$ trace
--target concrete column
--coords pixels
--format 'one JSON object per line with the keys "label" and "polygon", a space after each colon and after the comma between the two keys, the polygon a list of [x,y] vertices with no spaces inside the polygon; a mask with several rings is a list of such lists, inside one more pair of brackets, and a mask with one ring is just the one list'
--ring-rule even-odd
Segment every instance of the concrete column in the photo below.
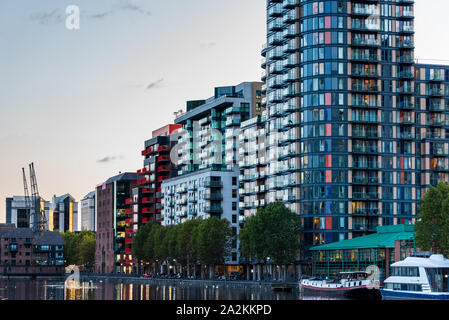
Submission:
{"label": "concrete column", "polygon": [[257,266],[258,271],[257,278],[258,281],[261,281],[261,266],[259,263]]}
{"label": "concrete column", "polygon": [[247,275],[246,280],[249,281],[250,279],[250,264],[247,264],[246,267],[246,273]]}

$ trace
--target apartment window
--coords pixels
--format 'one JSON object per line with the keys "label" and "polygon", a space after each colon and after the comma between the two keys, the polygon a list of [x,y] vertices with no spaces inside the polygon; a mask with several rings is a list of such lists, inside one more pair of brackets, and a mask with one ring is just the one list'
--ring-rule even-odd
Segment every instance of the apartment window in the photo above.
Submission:
{"label": "apartment window", "polygon": [[232,189],[232,198],[237,198],[237,189]]}
{"label": "apartment window", "polygon": [[237,215],[232,215],[232,223],[237,223]]}
{"label": "apartment window", "polygon": [[237,202],[232,202],[232,210],[237,210]]}
{"label": "apartment window", "polygon": [[232,185],[235,186],[237,185],[237,177],[232,177]]}

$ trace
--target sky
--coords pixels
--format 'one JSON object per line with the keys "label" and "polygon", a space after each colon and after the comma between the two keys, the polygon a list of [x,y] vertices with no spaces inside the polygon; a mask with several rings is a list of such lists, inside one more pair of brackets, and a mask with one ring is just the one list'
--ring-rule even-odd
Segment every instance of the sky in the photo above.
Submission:
{"label": "sky", "polygon": [[[261,49],[266,37],[266,0],[38,0],[0,0],[0,222],[5,222],[5,197],[23,194],[21,168],[34,161],[41,196],[48,200],[54,195],[69,193],[79,201],[99,184],[120,172],[134,172],[142,167],[143,158],[140,154],[145,140],[150,139],[152,131],[174,121],[174,112],[185,108],[185,101],[211,97],[215,86],[233,85],[246,81],[261,81]],[[416,56],[423,64],[430,61],[420,59],[449,60],[449,20],[447,16],[449,4],[448,0],[415,0],[415,31]],[[70,5],[77,5],[81,11],[79,31],[66,29],[66,8]]]}

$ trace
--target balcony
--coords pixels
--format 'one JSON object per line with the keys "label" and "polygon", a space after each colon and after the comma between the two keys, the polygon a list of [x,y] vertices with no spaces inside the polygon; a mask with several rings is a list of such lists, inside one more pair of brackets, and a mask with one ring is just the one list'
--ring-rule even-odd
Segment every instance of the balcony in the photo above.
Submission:
{"label": "balcony", "polygon": [[153,203],[155,202],[155,198],[153,197],[146,197],[142,198],[142,203],[145,204]]}
{"label": "balcony", "polygon": [[399,28],[398,32],[401,33],[413,33],[414,31],[414,26],[412,25],[403,25],[403,26]]}
{"label": "balcony", "polygon": [[366,216],[368,215],[375,216],[379,214],[379,209],[374,207],[372,208],[355,208],[353,212],[353,215],[361,215]]}
{"label": "balcony", "polygon": [[407,48],[411,49],[414,48],[414,42],[410,40],[403,40],[398,42],[398,47],[401,48]]}
{"label": "balcony", "polygon": [[403,132],[399,134],[399,138],[401,139],[410,140],[415,139],[415,133],[411,132]]}
{"label": "balcony", "polygon": [[397,88],[397,92],[403,94],[407,94],[411,95],[415,93],[413,88],[409,86],[408,87],[402,86],[404,87],[399,87]]}
{"label": "balcony", "polygon": [[352,53],[351,59],[354,60],[359,61],[374,62],[378,62],[378,58],[379,59],[377,54],[368,54],[358,53],[354,51]]}
{"label": "balcony", "polygon": [[351,24],[351,29],[356,31],[371,32],[378,32],[380,28],[381,27],[377,24],[370,24],[358,21],[359,20],[353,20]]}
{"label": "balcony", "polygon": [[353,68],[352,71],[352,76],[357,77],[377,77],[379,76],[378,71],[377,69],[371,69],[371,70],[363,68]]}
{"label": "balcony", "polygon": [[142,211],[143,214],[153,214],[155,213],[155,209],[153,208],[143,208]]}
{"label": "balcony", "polygon": [[170,150],[169,146],[167,146],[161,145],[163,146],[159,146],[157,150],[159,152],[168,152]]}
{"label": "balcony", "polygon": [[352,137],[355,138],[375,139],[377,139],[379,136],[379,132],[376,130],[352,130]]}
{"label": "balcony", "polygon": [[210,181],[205,181],[204,183],[204,187],[207,188],[222,188],[223,186],[222,182],[220,181],[212,181],[208,180]]}
{"label": "balcony", "polygon": [[441,112],[446,110],[445,105],[442,103],[430,103],[429,110],[432,111]]}
{"label": "balcony", "polygon": [[142,188],[141,191],[142,189],[142,194],[147,194],[156,192],[155,191],[155,189],[153,188]]}
{"label": "balcony", "polygon": [[379,168],[379,164],[376,162],[359,162],[355,161],[353,165],[353,169],[373,170],[378,170]]}
{"label": "balcony", "polygon": [[370,38],[353,38],[352,40],[352,44],[355,46],[379,46],[380,44],[379,40],[378,39]]}
{"label": "balcony", "polygon": [[379,178],[376,176],[354,176],[353,179],[353,184],[379,184]]}
{"label": "balcony", "polygon": [[414,63],[414,59],[412,55],[403,55],[399,57],[398,61],[399,63],[408,64],[412,64]]}
{"label": "balcony", "polygon": [[379,121],[380,120],[376,117],[378,116],[363,116],[355,115],[357,116],[350,120],[354,123],[378,123]]}
{"label": "balcony", "polygon": [[379,198],[379,193],[375,192],[354,192],[353,195],[353,199],[358,200],[378,200]]}
{"label": "balcony", "polygon": [[378,86],[377,84],[367,85],[360,83],[353,83],[352,86],[352,91],[359,92],[378,92],[379,90]]}
{"label": "balcony", "polygon": [[428,91],[428,95],[431,96],[443,96],[445,91],[440,88],[429,88]]}
{"label": "balcony", "polygon": [[357,145],[353,145],[353,153],[378,153],[378,148],[377,146],[373,146]]}
{"label": "balcony", "polygon": [[406,71],[400,71],[398,75],[398,78],[403,79],[413,79],[414,77],[413,72],[409,70],[404,70]]}
{"label": "balcony", "polygon": [[204,210],[206,213],[213,214],[222,214],[223,212],[223,210],[221,206],[210,206],[206,205]]}
{"label": "balcony", "polygon": [[157,156],[157,161],[160,162],[168,162],[170,161],[170,157],[168,156],[162,155],[158,157]]}
{"label": "balcony", "polygon": [[268,16],[271,17],[279,17],[283,15],[283,9],[281,5],[282,4],[277,4],[273,6],[268,8]]}
{"label": "balcony", "polygon": [[223,195],[221,194],[213,194],[207,193],[204,195],[204,199],[206,200],[215,201],[219,201],[223,200]]}
{"label": "balcony", "polygon": [[399,105],[400,109],[409,110],[414,109],[415,107],[415,105],[413,101],[400,101]]}
{"label": "balcony", "polygon": [[444,126],[446,122],[441,119],[429,119],[428,121],[428,125],[431,126]]}
{"label": "balcony", "polygon": [[379,15],[379,11],[377,8],[373,7],[357,7],[353,6],[352,9],[352,15],[359,15],[366,16]]}

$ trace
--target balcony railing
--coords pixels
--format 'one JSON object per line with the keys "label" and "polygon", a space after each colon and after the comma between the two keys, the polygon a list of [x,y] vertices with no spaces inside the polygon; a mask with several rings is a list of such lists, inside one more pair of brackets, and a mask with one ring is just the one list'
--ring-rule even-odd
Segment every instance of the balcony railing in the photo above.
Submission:
{"label": "balcony railing", "polygon": [[379,183],[379,179],[376,175],[376,177],[355,176],[353,178],[353,183],[358,184],[377,184]]}

